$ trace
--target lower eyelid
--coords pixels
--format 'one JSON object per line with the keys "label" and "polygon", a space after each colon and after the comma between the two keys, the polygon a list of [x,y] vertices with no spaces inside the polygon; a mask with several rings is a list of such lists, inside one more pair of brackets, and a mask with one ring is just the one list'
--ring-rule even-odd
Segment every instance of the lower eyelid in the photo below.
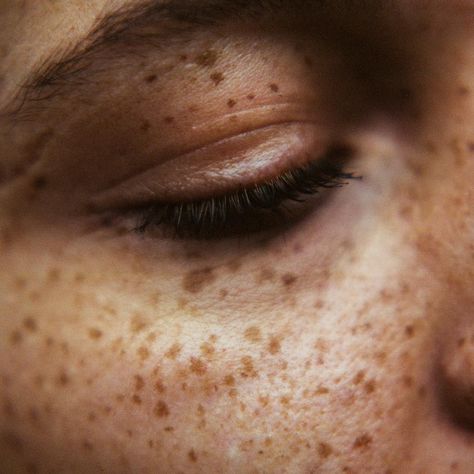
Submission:
{"label": "lower eyelid", "polygon": [[323,130],[315,123],[296,122],[270,126],[227,139],[185,155],[169,160],[94,197],[92,204],[97,210],[140,205],[154,201],[179,202],[186,200],[204,199],[220,193],[227,193],[237,188],[272,179],[290,169],[298,167],[323,156],[328,150],[330,141],[328,132]]}

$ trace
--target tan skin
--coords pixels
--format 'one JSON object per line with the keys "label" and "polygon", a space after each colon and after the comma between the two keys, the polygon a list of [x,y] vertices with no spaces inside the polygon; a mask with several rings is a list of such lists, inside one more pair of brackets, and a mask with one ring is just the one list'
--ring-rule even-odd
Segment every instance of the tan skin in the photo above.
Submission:
{"label": "tan skin", "polygon": [[[85,72],[94,78],[26,109],[21,120],[10,112],[20,85],[45,57],[58,51],[58,45],[82,39],[102,16],[127,2],[102,0],[57,2],[7,0],[0,7],[0,155],[3,162],[0,189],[0,472],[5,473],[449,473],[474,472],[474,132],[474,1],[397,1],[389,8],[369,4],[363,8],[302,6],[274,14],[199,27],[167,48],[148,47],[133,56],[123,51],[129,46],[115,45],[115,54],[93,60],[107,67]],[[246,229],[212,239],[174,238],[155,226],[141,234],[133,231],[137,217],[116,209],[141,204],[151,195],[164,199],[198,198],[273,177],[312,154],[318,159],[331,149],[351,150],[350,170],[363,178],[311,201],[297,220],[246,235]]]}

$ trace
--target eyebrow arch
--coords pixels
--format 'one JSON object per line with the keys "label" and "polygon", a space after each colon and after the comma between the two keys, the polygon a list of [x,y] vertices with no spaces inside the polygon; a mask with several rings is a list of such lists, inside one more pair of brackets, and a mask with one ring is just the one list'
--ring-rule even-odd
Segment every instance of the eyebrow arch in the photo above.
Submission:
{"label": "eyebrow arch", "polygon": [[13,101],[13,115],[20,116],[24,110],[60,95],[67,86],[85,84],[87,75],[94,70],[95,60],[103,55],[104,60],[123,57],[127,54],[136,54],[140,48],[159,48],[162,40],[173,35],[182,35],[198,27],[212,26],[233,19],[259,19],[263,13],[271,15],[290,3],[305,3],[309,0],[243,0],[143,0],[117,9],[98,18],[91,30],[85,37],[61,50],[55,52],[44,60],[27,77]]}

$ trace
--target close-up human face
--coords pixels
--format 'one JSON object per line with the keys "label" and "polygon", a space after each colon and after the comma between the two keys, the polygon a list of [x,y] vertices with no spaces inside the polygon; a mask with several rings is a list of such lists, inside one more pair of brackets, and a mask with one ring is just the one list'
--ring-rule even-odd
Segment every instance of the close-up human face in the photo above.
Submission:
{"label": "close-up human face", "polygon": [[474,459],[474,0],[2,0],[0,4],[0,473],[232,473],[473,474]]}

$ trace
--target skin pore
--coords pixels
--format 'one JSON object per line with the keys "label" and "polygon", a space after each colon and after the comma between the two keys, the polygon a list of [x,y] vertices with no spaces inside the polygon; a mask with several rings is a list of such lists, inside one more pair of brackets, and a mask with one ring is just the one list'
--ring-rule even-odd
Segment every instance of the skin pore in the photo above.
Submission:
{"label": "skin pore", "polygon": [[[366,2],[248,2],[154,2],[153,9],[134,0],[47,1],[5,0],[0,8],[0,473],[472,473],[474,468],[474,188],[474,29],[473,0]],[[295,218],[248,233],[246,224],[233,223],[232,231],[209,239],[175,236],[158,225],[136,233],[149,201],[179,202],[206,199],[275,178],[312,160],[342,156],[348,171],[364,178],[309,198]]]}

